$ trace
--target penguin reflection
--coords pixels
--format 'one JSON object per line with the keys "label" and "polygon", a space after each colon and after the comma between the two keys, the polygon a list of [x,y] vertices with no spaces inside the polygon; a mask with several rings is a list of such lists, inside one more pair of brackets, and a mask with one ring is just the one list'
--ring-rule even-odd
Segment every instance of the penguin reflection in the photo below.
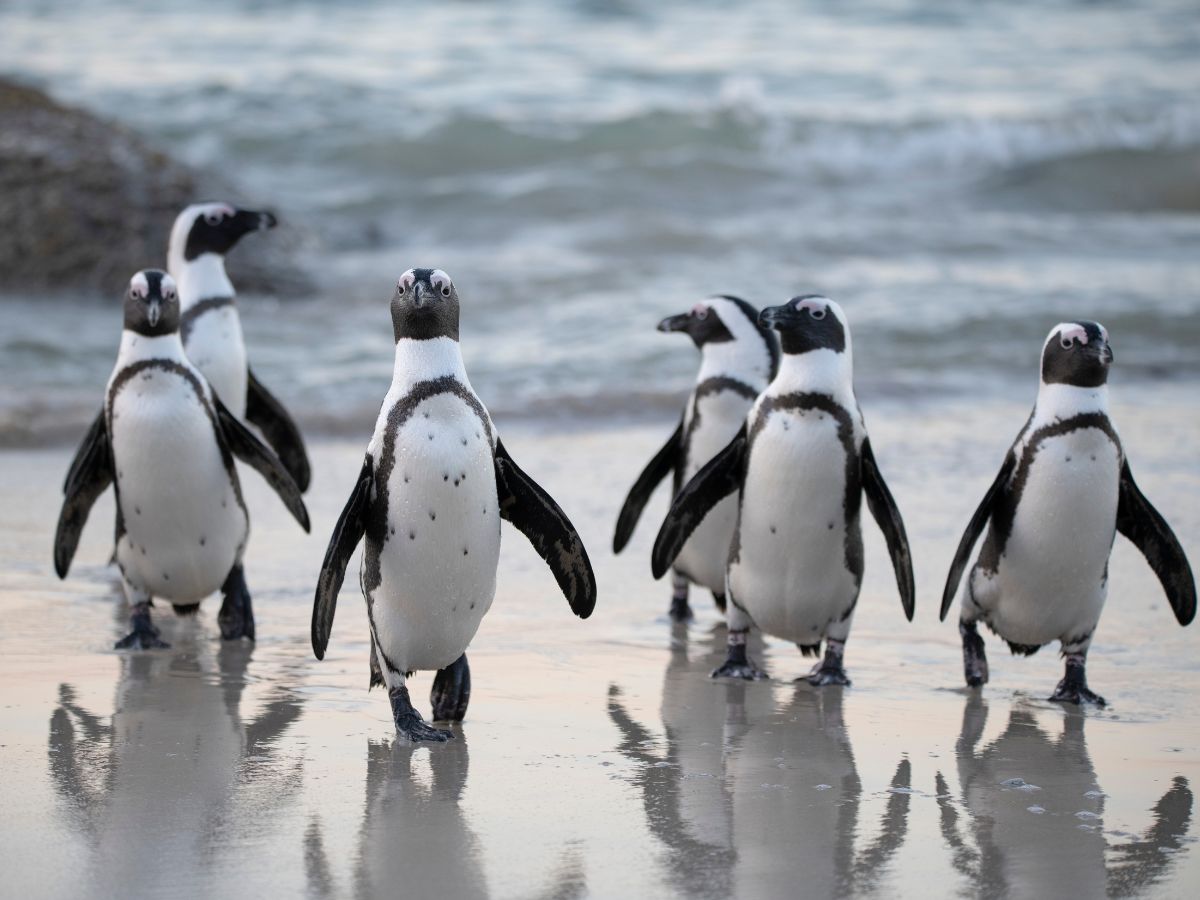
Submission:
{"label": "penguin reflection", "polygon": [[93,889],[97,895],[157,895],[194,882],[219,854],[209,852],[231,827],[270,828],[261,811],[288,801],[300,776],[297,765],[274,763],[274,743],[302,713],[296,693],[283,685],[272,690],[259,716],[245,723],[239,709],[252,647],[223,643],[215,657],[207,646],[189,644],[169,653],[122,655],[112,717],[100,717],[81,707],[71,684],[60,684],[58,706],[51,715],[48,752],[52,780],[67,806],[67,814],[87,839],[95,860]]}
{"label": "penguin reflection", "polygon": [[[638,775],[650,830],[667,846],[666,870],[673,888],[687,896],[838,896],[872,889],[877,873],[900,847],[907,832],[908,792],[893,792],[887,802],[880,836],[868,846],[855,849],[862,789],[842,714],[841,690],[815,692],[805,687],[796,688],[785,708],[775,710],[775,692],[767,686],[712,682],[699,676],[723,657],[722,630],[691,660],[684,634],[681,629],[664,681],[662,716],[666,740],[665,755],[655,751],[651,734],[628,715],[616,686],[610,688],[609,713],[622,734],[619,751],[640,764]],[[900,760],[891,787],[905,789],[910,783],[910,763]]]}
{"label": "penguin reflection", "polygon": [[[365,809],[354,876],[355,897],[440,897],[465,900],[490,896],[479,843],[460,804],[469,772],[469,749],[463,734],[457,734],[456,740],[433,749],[409,742],[368,742]],[[341,895],[325,849],[321,822],[314,817],[305,836],[304,844],[309,896],[321,898]],[[558,900],[573,900],[587,895],[586,873],[577,846],[565,846],[550,882],[530,896]]]}
{"label": "penguin reflection", "polygon": [[[951,850],[954,866],[982,896],[1128,896],[1156,883],[1168,872],[1190,821],[1193,798],[1186,779],[1178,776],[1153,809],[1154,823],[1143,836],[1110,845],[1103,830],[1104,795],[1097,781],[1085,740],[1085,716],[1074,710],[1066,711],[1063,732],[1056,739],[1040,728],[1030,709],[1014,705],[1003,735],[979,749],[988,714],[987,702],[973,695],[966,705],[957,752],[962,807],[952,799],[944,777],[938,772],[937,783],[943,835]],[[1011,780],[1041,781],[1037,790]],[[960,808],[965,808],[966,822],[960,824]],[[969,828],[973,841],[962,833]]]}
{"label": "penguin reflection", "polygon": [[[459,805],[470,768],[467,742],[460,733],[459,739],[437,747],[436,752],[408,742],[368,742],[365,813],[360,838],[359,866],[356,875],[356,895],[364,897],[386,896],[487,898],[488,891],[477,839]],[[429,778],[424,777],[422,762],[428,764]]]}

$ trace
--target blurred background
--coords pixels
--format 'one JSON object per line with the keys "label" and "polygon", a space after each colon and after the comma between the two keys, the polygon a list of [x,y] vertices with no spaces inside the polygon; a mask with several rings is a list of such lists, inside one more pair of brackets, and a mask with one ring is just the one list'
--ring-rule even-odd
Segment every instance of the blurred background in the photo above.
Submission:
{"label": "blurred background", "polygon": [[230,258],[253,364],[310,430],[366,436],[390,378],[392,338],[386,305],[396,276],[413,265],[445,268],[463,296],[463,347],[475,387],[496,416],[571,421],[673,416],[696,363],[683,338],[654,332],[657,319],[718,291],[770,306],[798,293],[823,292],[844,304],[854,330],[857,383],[864,404],[970,402],[976,394],[1031,401],[1042,337],[1059,320],[1088,316],[1108,325],[1117,357],[1114,383],[1144,385],[1138,396],[1193,398],[1200,371],[1200,13],[1194,0],[988,2],[572,2],[183,2],[179,0],[5,0],[0,9],[0,263],[0,445],[74,439],[99,402],[121,328],[117,299],[134,266],[164,265],[167,228],[178,203],[202,197],[273,207],[287,228],[247,239]]}

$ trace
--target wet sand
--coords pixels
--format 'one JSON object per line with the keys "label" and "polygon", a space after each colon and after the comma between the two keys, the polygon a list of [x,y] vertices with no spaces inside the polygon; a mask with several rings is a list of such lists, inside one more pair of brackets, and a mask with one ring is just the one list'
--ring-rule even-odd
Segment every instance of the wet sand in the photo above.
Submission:
{"label": "wet sand", "polygon": [[[315,532],[306,538],[256,476],[243,476],[254,520],[247,567],[261,638],[255,646],[220,644],[212,599],[192,621],[157,615],[172,650],[131,654],[111,651],[126,618],[107,559],[112,500],[97,505],[67,582],[52,576],[50,551],[60,483],[72,448],[0,453],[0,602],[5,613],[0,639],[0,849],[2,897],[217,896],[667,897],[916,896],[1195,896],[1200,887],[1194,792],[1200,784],[1200,629],[1179,629],[1148,566],[1118,537],[1109,602],[1090,661],[1089,681],[1111,706],[1081,712],[1044,701],[1061,674],[1054,647],[1020,660],[987,635],[993,682],[980,693],[963,690],[957,629],[936,616],[941,583],[958,536],[1027,410],[1019,405],[902,407],[863,401],[877,456],[908,523],[918,576],[917,620],[905,624],[879,532],[866,527],[867,578],[846,657],[853,688],[816,690],[792,683],[811,663],[781,641],[755,647],[773,679],[759,684],[715,683],[705,677],[722,655],[724,634],[708,598],[694,591],[695,624],[672,628],[664,617],[669,589],[648,576],[649,547],[667,499],[657,495],[624,555],[610,555],[611,527],[626,488],[671,427],[501,428],[513,457],[563,503],[589,546],[602,591],[596,614],[585,623],[573,618],[547,570],[518,533],[505,526],[498,599],[470,650],[474,689],[468,718],[451,745],[413,748],[394,740],[386,696],[368,691],[366,614],[353,577],[347,580],[326,660],[313,660],[307,639],[312,589],[328,535],[358,469],[363,441],[316,443],[310,508]],[[1156,406],[1113,409],[1140,483],[1200,563],[1200,418],[1187,391],[1163,391]],[[426,714],[430,674],[420,674],[413,690]]]}

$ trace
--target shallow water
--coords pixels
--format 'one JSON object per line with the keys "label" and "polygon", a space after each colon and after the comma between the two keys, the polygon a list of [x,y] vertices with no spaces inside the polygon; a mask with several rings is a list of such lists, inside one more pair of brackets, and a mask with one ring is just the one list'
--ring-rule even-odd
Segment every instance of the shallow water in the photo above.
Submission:
{"label": "shallow water", "polygon": [[[303,260],[322,284],[319,296],[282,307],[261,296],[241,298],[253,361],[272,385],[287,385],[300,421],[328,432],[351,432],[384,391],[391,364],[386,302],[395,278],[410,265],[441,266],[455,278],[464,302],[464,340],[474,383],[493,407],[510,414],[603,417],[669,407],[695,362],[681,337],[655,334],[653,323],[711,293],[733,293],[767,306],[799,293],[825,292],[844,304],[854,327],[860,389],[904,397],[981,392],[1011,397],[1012,374],[1035,371],[1037,347],[1053,323],[1080,317],[1101,319],[1112,333],[1123,378],[1144,385],[1200,379],[1200,89],[1200,20],[1192,0],[931,5],[913,0],[844,4],[755,1],[737,5],[689,2],[454,3],[395,8],[383,3],[13,2],[0,7],[0,68],[133,126],[176,156],[218,170],[245,188],[244,200],[271,205],[311,239]],[[0,384],[0,441],[10,444],[55,438],[89,420],[113,356],[118,314],[105,296],[59,301],[0,297]]]}
{"label": "shallow water", "polygon": [[[110,500],[97,506],[68,581],[53,578],[49,547],[67,451],[5,451],[0,462],[0,605],[0,777],[3,896],[326,896],[607,897],[950,896],[1193,896],[1200,877],[1194,792],[1200,783],[1199,630],[1178,628],[1147,565],[1121,540],[1113,556],[1110,600],[1089,663],[1090,682],[1112,705],[1080,712],[1044,701],[1061,673],[1053,647],[1029,659],[1011,657],[988,637],[993,682],[979,694],[963,690],[956,629],[935,620],[940,583],[961,529],[1026,410],[999,402],[989,407],[866,408],[878,459],[909,525],[918,579],[917,619],[905,624],[878,531],[867,524],[864,594],[846,655],[853,688],[817,691],[791,683],[811,663],[781,641],[753,647],[773,679],[749,685],[710,682],[724,638],[708,598],[692,595],[699,619],[687,630],[666,623],[667,587],[648,578],[648,549],[666,499],[656,495],[624,555],[606,550],[623,491],[670,426],[577,430],[500,426],[513,457],[564,504],[591,550],[601,591],[595,616],[574,620],[546,568],[515,531],[505,528],[498,598],[471,649],[473,693],[468,719],[449,746],[411,748],[395,741],[386,697],[367,691],[367,622],[353,577],[344,588],[328,656],[317,663],[307,644],[312,589],[329,530],[357,470],[362,440],[314,447],[313,535],[304,537],[259,479],[244,478],[254,523],[247,564],[261,638],[253,648],[219,643],[212,602],[193,621],[158,615],[172,651],[119,655],[109,649],[126,621],[106,559]],[[1200,423],[1177,405],[1135,407],[1117,395],[1113,411],[1141,483],[1190,549],[1200,546],[1200,473],[1194,457]],[[428,674],[416,676],[414,698],[427,711]]]}

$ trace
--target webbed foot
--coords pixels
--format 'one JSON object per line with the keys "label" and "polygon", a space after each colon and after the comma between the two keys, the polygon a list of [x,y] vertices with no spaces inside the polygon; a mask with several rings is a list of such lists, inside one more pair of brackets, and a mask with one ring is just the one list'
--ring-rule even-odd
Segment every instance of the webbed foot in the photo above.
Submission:
{"label": "webbed foot", "polygon": [[401,685],[389,691],[395,726],[399,736],[414,742],[428,741],[433,742],[445,742],[454,738],[453,732],[436,729],[425,722],[418,711],[411,704],[407,687]]}
{"label": "webbed foot", "polygon": [[244,637],[255,641],[255,625],[250,594],[245,581],[243,567],[239,562],[231,570],[222,586],[223,602],[218,615],[218,622],[223,640],[237,640]]}
{"label": "webbed foot", "polygon": [[465,653],[451,665],[437,672],[431,692],[432,715],[433,721],[463,721],[470,700],[471,684],[470,670]]}
{"label": "webbed foot", "polygon": [[811,686],[850,686],[851,682],[846,674],[843,663],[844,647],[844,641],[828,638],[826,642],[826,651],[823,660],[815,666],[805,679]]}
{"label": "webbed foot", "polygon": [[833,685],[850,686],[851,682],[841,664],[830,666],[823,662],[812,670],[810,674],[800,679],[814,686],[829,686]]}
{"label": "webbed foot", "polygon": [[984,643],[982,636],[978,633],[977,626],[974,622],[968,623],[960,620],[959,629],[963,645],[964,676],[966,683],[969,687],[979,687],[989,682],[989,672]]}
{"label": "webbed foot", "polygon": [[1093,692],[1087,687],[1084,657],[1080,654],[1068,654],[1064,678],[1059,682],[1053,695],[1048,700],[1056,702],[1062,702],[1080,705],[1088,703],[1101,707],[1108,705],[1103,697]]}
{"label": "webbed foot", "polygon": [[728,638],[727,657],[723,664],[711,672],[710,678],[729,678],[743,680],[764,680],[768,677],[748,656],[745,643],[746,632],[735,632],[731,631]]}
{"label": "webbed foot", "polygon": [[159,629],[152,623],[149,602],[142,602],[134,605],[131,615],[131,633],[116,642],[113,648],[119,650],[143,650],[168,649],[171,645],[161,639]]}

